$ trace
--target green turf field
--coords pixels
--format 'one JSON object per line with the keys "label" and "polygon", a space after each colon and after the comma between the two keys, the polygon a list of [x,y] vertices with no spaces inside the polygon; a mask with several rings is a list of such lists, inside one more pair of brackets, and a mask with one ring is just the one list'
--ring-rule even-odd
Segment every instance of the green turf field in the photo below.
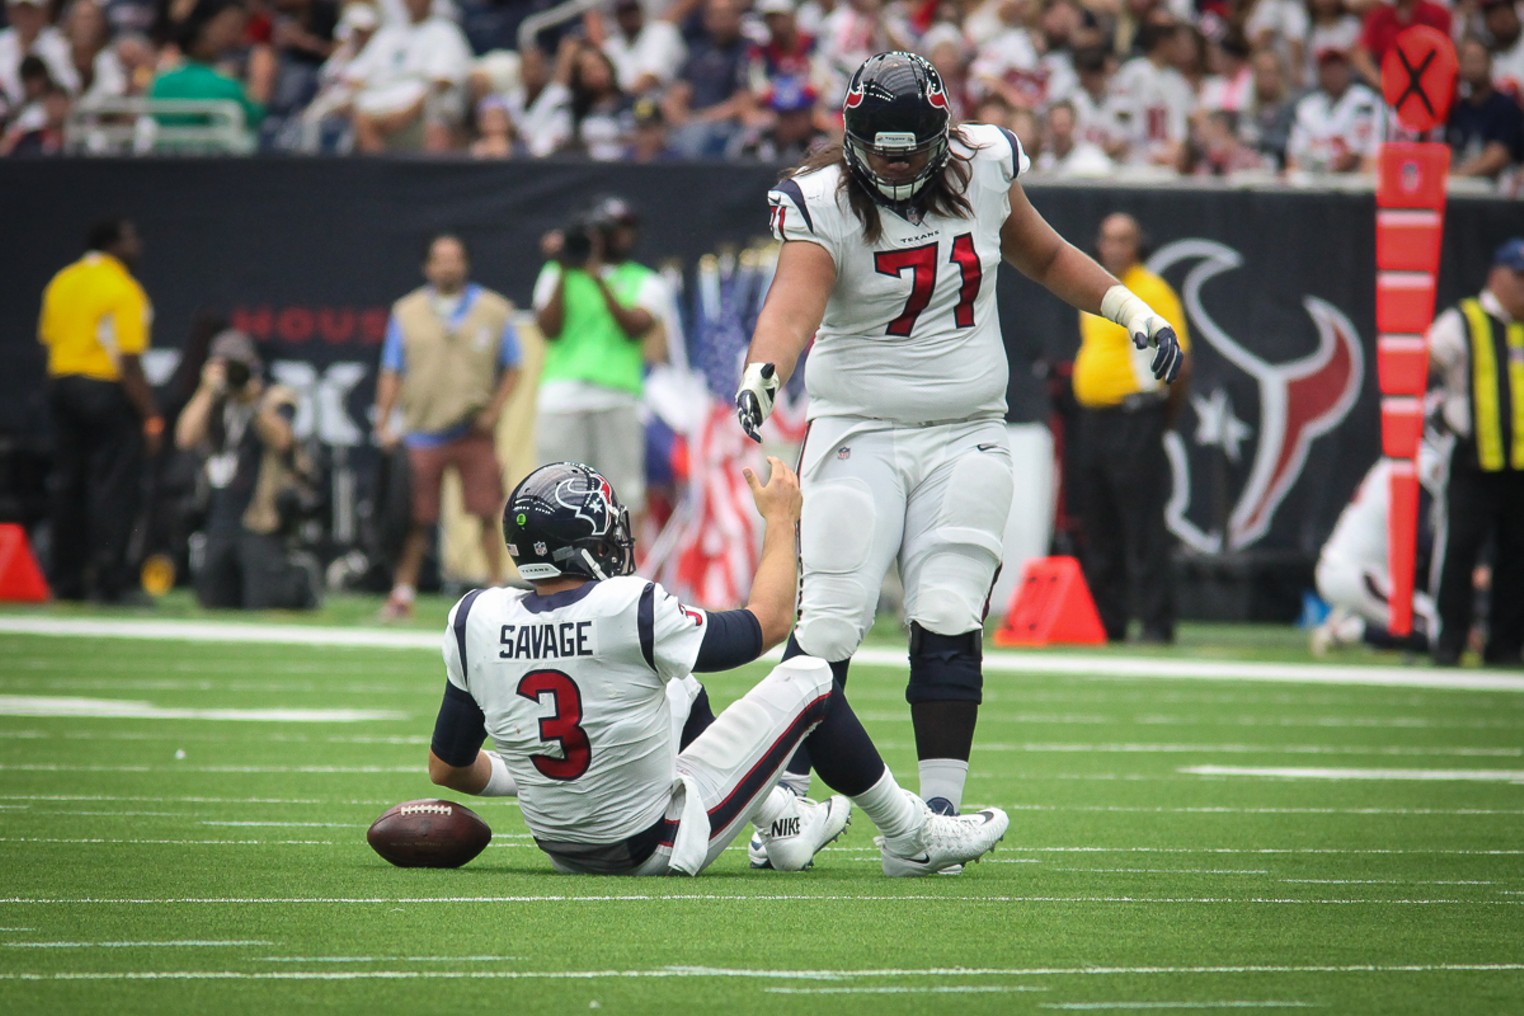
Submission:
{"label": "green turf field", "polygon": [[[246,628],[243,642],[117,637],[123,622],[226,625],[185,608],[138,615],[56,610],[0,613],[0,990],[10,1012],[214,1013],[303,1011],[573,1013],[1122,1012],[1524,1013],[1524,674],[1458,672],[1493,687],[1433,687],[1436,671],[1360,654],[1357,668],[1316,669],[1287,630],[1189,628],[1174,654],[1029,654],[991,669],[967,801],[1007,807],[1014,826],[998,853],[956,878],[884,880],[864,817],[805,874],[750,872],[739,845],[699,879],[626,880],[555,876],[533,846],[511,800],[473,802],[497,834],[485,854],[460,871],[394,870],[367,849],[363,830],[390,803],[434,794],[422,766],[442,682],[438,652],[424,647],[444,615],[385,632],[361,626],[373,604],[331,606],[317,618],[357,644],[333,647],[316,628]],[[850,695],[902,782],[916,786],[910,728],[897,667],[855,666]],[[718,706],[762,672],[756,668],[708,682]],[[32,619],[66,623],[68,633],[46,636],[2,630]],[[1237,660],[1276,664],[1246,678]]]}

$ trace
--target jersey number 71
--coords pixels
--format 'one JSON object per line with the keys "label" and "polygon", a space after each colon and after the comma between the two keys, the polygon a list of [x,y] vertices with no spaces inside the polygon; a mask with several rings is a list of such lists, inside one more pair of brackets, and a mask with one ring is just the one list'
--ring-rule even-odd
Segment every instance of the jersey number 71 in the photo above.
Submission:
{"label": "jersey number 71", "polygon": [[[907,268],[911,271],[911,292],[901,313],[886,326],[887,334],[909,338],[918,318],[930,303],[935,287],[939,266],[938,243],[934,242],[919,247],[875,252],[875,270],[880,274],[901,277]],[[957,328],[968,328],[974,325],[973,304],[978,295],[982,279],[982,264],[974,248],[972,233],[955,236],[947,262],[957,266],[961,274],[960,298],[953,313]]]}

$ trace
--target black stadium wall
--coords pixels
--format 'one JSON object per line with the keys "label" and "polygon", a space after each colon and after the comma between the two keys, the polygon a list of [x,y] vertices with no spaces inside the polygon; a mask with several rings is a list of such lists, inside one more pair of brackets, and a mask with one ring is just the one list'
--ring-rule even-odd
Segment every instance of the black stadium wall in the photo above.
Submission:
{"label": "black stadium wall", "polygon": [[[401,160],[142,160],[0,161],[0,438],[27,446],[46,442],[42,353],[34,338],[39,296],[50,274],[78,255],[88,224],[112,213],[135,218],[147,239],[141,277],[155,306],[155,346],[179,347],[198,308],[219,309],[256,336],[271,359],[291,361],[328,386],[326,440],[362,444],[388,303],[418,283],[422,245],[435,231],[457,231],[472,249],[474,277],[526,307],[539,265],[538,239],[598,193],[621,193],[643,212],[642,260],[693,263],[704,254],[764,237],[767,225],[766,190],[777,174],[772,168],[713,164],[643,166],[553,162],[484,164]],[[1177,481],[1170,522],[1188,550],[1210,557],[1280,553],[1307,561],[1379,449],[1374,324],[1374,202],[1370,193],[1037,185],[1029,188],[1035,205],[1062,233],[1087,247],[1103,215],[1121,209],[1139,217],[1151,239],[1151,261],[1185,297],[1195,363],[1192,398],[1171,448]],[[1012,420],[1046,420],[1050,409],[1040,374],[1074,354],[1076,315],[1061,303],[1006,268],[1000,280],[1003,331],[1010,355]],[[1524,204],[1468,197],[1449,204],[1439,296],[1442,305],[1478,288],[1495,244],[1524,230]]]}

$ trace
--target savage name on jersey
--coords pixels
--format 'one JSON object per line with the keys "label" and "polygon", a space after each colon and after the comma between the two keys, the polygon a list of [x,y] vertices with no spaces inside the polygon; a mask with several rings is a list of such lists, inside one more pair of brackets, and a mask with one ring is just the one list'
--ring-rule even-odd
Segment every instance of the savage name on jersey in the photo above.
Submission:
{"label": "savage name on jersey", "polygon": [[451,694],[467,694],[481,710],[488,734],[516,782],[524,819],[538,841],[612,843],[646,829],[662,817],[676,773],[671,711],[665,685],[694,673],[710,625],[708,613],[686,607],[656,584],[634,577],[615,577],[551,595],[495,587],[470,594],[451,613],[443,651]]}
{"label": "savage name on jersey", "polygon": [[952,131],[950,146],[955,157],[969,158],[970,180],[964,193],[974,212],[968,219],[934,214],[907,217],[881,206],[882,237],[870,245],[841,185],[842,167],[835,165],[781,181],[769,194],[772,231],[778,240],[813,242],[831,254],[838,276],[805,368],[810,417],[846,416],[882,419],[909,424],[1004,416],[1008,369],[995,303],[996,272],[1002,259],[1000,231],[1010,211],[1009,187],[1028,162],[1015,135],[997,126],[966,124]]}

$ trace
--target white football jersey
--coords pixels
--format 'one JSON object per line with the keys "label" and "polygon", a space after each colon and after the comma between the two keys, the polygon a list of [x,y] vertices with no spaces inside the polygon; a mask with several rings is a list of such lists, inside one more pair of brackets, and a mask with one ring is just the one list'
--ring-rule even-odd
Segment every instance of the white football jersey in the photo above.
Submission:
{"label": "white football jersey", "polygon": [[1028,163],[1017,138],[1007,130],[991,125],[966,125],[953,136],[952,151],[972,158],[966,196],[974,210],[970,219],[931,214],[916,222],[881,207],[882,237],[870,246],[839,182],[845,169],[838,165],[781,181],[769,194],[772,230],[777,240],[812,242],[824,248],[835,263],[837,278],[806,365],[809,417],[850,416],[889,420],[909,424],[1004,416],[1008,369],[995,301],[996,272],[1002,259],[1000,231],[1010,211],[1009,187]]}
{"label": "white football jersey", "polygon": [[459,625],[460,603],[452,610],[442,649],[449,682],[469,693],[484,713],[486,730],[519,787],[518,798],[529,830],[542,841],[590,844],[614,843],[648,828],[662,817],[676,773],[676,752],[666,682],[690,675],[706,630],[707,613],[685,606],[658,585],[633,576],[589,583],[566,592],[542,598],[516,589],[491,588],[478,592]]}
{"label": "white football jersey", "polygon": [[1298,101],[1288,144],[1288,156],[1301,167],[1315,172],[1328,169],[1336,158],[1350,152],[1366,157],[1374,157],[1383,138],[1384,108],[1382,98],[1364,84],[1354,83],[1337,100],[1320,90],[1311,92]]}
{"label": "white football jersey", "polygon": [[1169,146],[1186,140],[1189,119],[1195,108],[1195,97],[1189,83],[1180,72],[1169,66],[1159,66],[1142,56],[1127,61],[1118,71],[1112,85],[1130,144],[1126,160],[1134,164],[1147,164]]}
{"label": "white football jersey", "polygon": [[1330,536],[1321,551],[1321,557],[1336,559],[1384,576],[1388,567],[1388,526],[1391,466],[1389,460],[1380,459],[1367,473],[1350,503],[1343,509]]}

